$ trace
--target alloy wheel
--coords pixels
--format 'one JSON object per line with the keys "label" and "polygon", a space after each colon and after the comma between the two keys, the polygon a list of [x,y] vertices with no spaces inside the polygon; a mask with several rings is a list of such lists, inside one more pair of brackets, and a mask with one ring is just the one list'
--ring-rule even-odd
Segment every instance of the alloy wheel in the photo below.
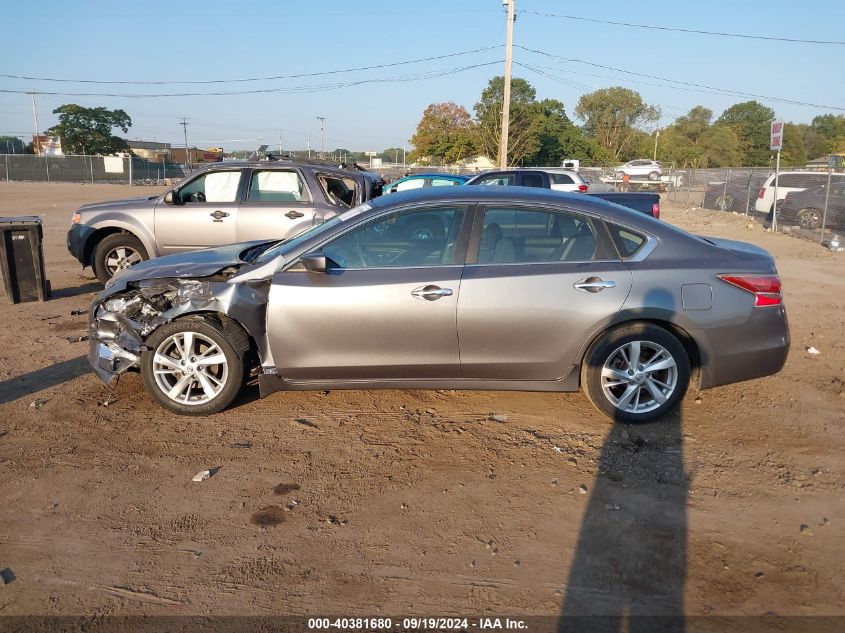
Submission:
{"label": "alloy wheel", "polygon": [[106,255],[105,260],[106,268],[110,275],[112,276],[118,272],[142,261],[143,259],[140,253],[133,248],[128,246],[117,246],[109,251]]}
{"label": "alloy wheel", "polygon": [[163,394],[176,403],[187,405],[199,405],[204,404],[215,398],[225,387],[229,374],[228,362],[222,349],[211,338],[196,332],[186,331],[174,334],[163,341],[154,351],[152,367],[156,384]]}
{"label": "alloy wheel", "polygon": [[635,340],[620,346],[609,355],[601,370],[601,387],[606,398],[616,409],[629,413],[645,413],[656,409],[665,403],[674,393],[678,383],[678,370],[676,361],[669,351],[660,345],[651,341]]}

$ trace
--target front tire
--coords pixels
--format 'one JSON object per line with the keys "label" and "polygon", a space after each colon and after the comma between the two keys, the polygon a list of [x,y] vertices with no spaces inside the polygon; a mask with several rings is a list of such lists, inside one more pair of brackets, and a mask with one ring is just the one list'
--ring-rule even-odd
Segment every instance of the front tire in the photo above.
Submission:
{"label": "front tire", "polygon": [[141,356],[141,372],[146,389],[161,406],[178,414],[199,416],[217,413],[229,406],[240,390],[244,381],[245,364],[244,359],[246,333],[239,328],[225,334],[221,326],[211,321],[199,319],[187,319],[166,324],[157,329],[146,342],[146,350]]}
{"label": "front tire", "polygon": [[730,211],[734,210],[734,206],[735,202],[734,198],[730,194],[719,196],[716,200],[716,208],[721,211]]}
{"label": "front tire", "polygon": [[104,284],[119,271],[145,260],[149,259],[148,253],[139,239],[130,233],[116,233],[107,236],[98,243],[94,250],[93,261],[94,272],[100,282]]}
{"label": "front tire", "polygon": [[651,181],[656,181],[659,179],[660,175],[657,171],[653,171],[648,174],[648,179]]}
{"label": "front tire", "polygon": [[584,392],[598,410],[615,421],[623,423],[644,423],[663,417],[675,409],[686,393],[691,373],[689,356],[680,341],[665,329],[649,323],[636,323],[611,330],[599,337],[589,350],[582,366],[581,381]]}

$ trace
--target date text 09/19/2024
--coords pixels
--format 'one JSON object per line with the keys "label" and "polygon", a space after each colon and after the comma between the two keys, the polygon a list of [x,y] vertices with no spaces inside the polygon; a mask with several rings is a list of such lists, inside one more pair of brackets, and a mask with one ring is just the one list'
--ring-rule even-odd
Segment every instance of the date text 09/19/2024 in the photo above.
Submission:
{"label": "date text 09/19/2024", "polygon": [[395,620],[391,618],[353,618],[309,618],[308,623],[309,630],[388,630],[396,628],[402,630],[454,630],[459,631],[474,628],[482,630],[524,630],[527,626],[525,621],[513,618],[488,617],[476,618],[412,617]]}

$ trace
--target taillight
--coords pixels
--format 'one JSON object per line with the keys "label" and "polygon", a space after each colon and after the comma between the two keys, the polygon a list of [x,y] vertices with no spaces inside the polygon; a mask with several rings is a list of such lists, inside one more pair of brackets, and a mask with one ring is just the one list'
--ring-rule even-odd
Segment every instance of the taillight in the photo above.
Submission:
{"label": "taillight", "polygon": [[782,304],[782,289],[780,277],[776,275],[728,274],[717,275],[720,279],[755,295],[755,307],[775,306]]}
{"label": "taillight", "polygon": [[580,184],[582,185],[578,185],[578,191],[581,192],[587,192],[589,187],[585,184]]}
{"label": "taillight", "polygon": [[765,187],[761,187],[758,193],[758,199],[763,199],[765,196],[766,189]]}
{"label": "taillight", "polygon": [[660,217],[660,207],[659,203],[653,203],[652,208],[652,216],[655,218],[659,219]]}

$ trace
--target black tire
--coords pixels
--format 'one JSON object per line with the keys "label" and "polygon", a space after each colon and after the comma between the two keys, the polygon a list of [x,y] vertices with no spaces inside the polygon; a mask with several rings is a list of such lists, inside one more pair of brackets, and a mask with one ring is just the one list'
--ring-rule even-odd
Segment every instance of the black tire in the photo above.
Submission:
{"label": "black tire", "polygon": [[[115,233],[105,237],[95,247],[92,260],[93,270],[99,281],[105,284],[119,268],[122,263],[116,269],[112,262],[115,255],[123,249],[123,253],[133,253],[141,258],[128,265],[149,259],[148,253],[139,239],[130,233]],[[135,257],[126,257],[127,262]]]}
{"label": "black tire", "polygon": [[[684,347],[676,337],[665,329],[649,323],[633,323],[610,330],[599,337],[589,349],[582,364],[581,377],[582,388],[590,401],[601,413],[618,422],[625,423],[643,423],[652,421],[671,413],[683,398],[689,385],[691,370],[689,357]],[[625,375],[627,382],[607,387],[608,396],[603,386],[602,374],[606,364],[612,365],[619,356],[619,350],[639,340],[642,351],[639,360],[647,366],[650,360],[646,353],[651,349],[660,348],[674,360],[674,368],[656,370],[652,373],[637,371],[632,376],[621,369],[610,369]],[[630,388],[634,391],[628,402],[646,395],[655,407],[641,411],[630,411],[615,405],[609,398],[615,396],[620,403]],[[646,374],[667,384],[675,382],[670,394],[661,392],[665,400],[661,405],[653,395],[646,380],[640,380],[637,376]],[[666,356],[660,356],[661,363],[665,360]],[[643,367],[637,362],[636,367]],[[615,380],[609,376],[608,381]]]}
{"label": "black tire", "polygon": [[653,171],[648,174],[648,179],[651,181],[656,181],[659,179],[660,175],[657,171]]}
{"label": "black tire", "polygon": [[805,229],[814,230],[821,227],[822,212],[814,208],[803,208],[797,214],[797,221],[799,226]]}
{"label": "black tire", "polygon": [[621,180],[624,178],[625,174],[625,172],[623,171],[617,171],[615,174],[615,179],[617,180]]}
{"label": "black tire", "polygon": [[[235,326],[224,329],[222,325],[207,319],[191,318],[172,322],[159,327],[147,340],[141,359],[141,371],[145,387],[155,401],[166,409],[182,415],[202,416],[219,412],[228,407],[238,394],[244,382],[245,366],[244,357],[249,347],[247,334],[242,328]],[[188,364],[185,372],[159,376],[155,373],[156,353],[165,355],[176,364],[179,357],[167,354],[167,349],[173,342],[172,337],[191,332],[195,341],[190,350],[201,354],[203,339],[211,340],[225,357],[226,371],[220,370],[212,374],[221,365],[216,365],[209,370]],[[207,385],[209,375],[222,384],[214,397],[207,397],[199,376],[201,372],[205,375]],[[164,392],[162,384],[174,387],[181,381],[187,381],[177,397],[185,392],[186,402],[179,402]],[[195,375],[197,380],[191,380]]]}

